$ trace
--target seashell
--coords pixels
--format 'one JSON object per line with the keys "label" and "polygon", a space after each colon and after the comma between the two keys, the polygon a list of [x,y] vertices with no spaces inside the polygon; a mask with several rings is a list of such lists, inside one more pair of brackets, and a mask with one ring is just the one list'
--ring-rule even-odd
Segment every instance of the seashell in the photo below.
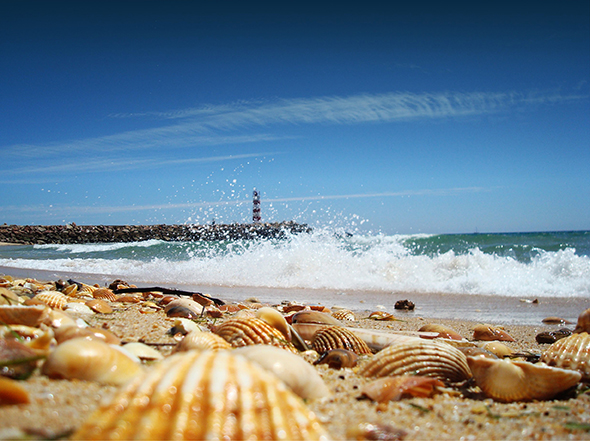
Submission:
{"label": "seashell", "polygon": [[83,294],[92,295],[94,292],[98,287],[85,284],[81,283],[83,284],[79,284],[78,289],[78,290],[79,295],[85,295]]}
{"label": "seashell", "polygon": [[143,297],[139,295],[135,294],[122,294],[117,296],[116,302],[125,303],[139,303],[143,301]]}
{"label": "seashell", "polygon": [[121,347],[121,348],[141,360],[148,361],[152,361],[159,360],[163,359],[163,355],[159,352],[153,348],[143,343],[139,342],[130,342]]}
{"label": "seashell", "polygon": [[19,341],[12,338],[2,338],[0,341],[0,377],[3,376],[15,379],[26,379],[33,373],[37,366],[38,360],[42,357],[35,351]]}
{"label": "seashell", "polygon": [[259,318],[267,323],[279,331],[283,334],[287,341],[291,341],[291,334],[289,325],[281,313],[274,309],[269,307],[262,307],[256,311],[255,316]]}
{"label": "seashell", "polygon": [[550,346],[542,353],[540,361],[545,363],[550,366],[554,366],[565,369],[575,370],[580,372],[584,381],[590,381],[590,334],[585,332],[575,334],[557,341]]}
{"label": "seashell", "polygon": [[19,324],[36,327],[48,319],[51,311],[51,309],[45,305],[33,305],[29,306],[21,305],[0,305],[0,323],[5,324]]}
{"label": "seashell", "polygon": [[54,328],[58,328],[62,326],[76,326],[76,321],[69,315],[65,312],[60,310],[52,310],[48,320],[48,324]]}
{"label": "seashell", "polygon": [[75,302],[71,302],[66,305],[66,310],[72,313],[91,315],[93,315],[94,311],[89,307],[83,303]]}
{"label": "seashell", "polygon": [[56,342],[61,343],[74,338],[83,338],[89,340],[96,340],[115,345],[120,345],[121,343],[120,339],[110,331],[105,329],[92,327],[64,326],[54,330]]}
{"label": "seashell", "polygon": [[343,349],[333,349],[323,353],[317,360],[313,362],[314,365],[323,364],[327,364],[330,368],[338,370],[342,368],[352,368],[356,366],[358,359],[358,355],[354,352],[349,350]]}
{"label": "seashell", "polygon": [[180,317],[184,318],[193,319],[200,318],[203,313],[203,306],[192,300],[183,298],[172,301],[166,305],[164,311],[168,317]]}
{"label": "seashell", "polygon": [[30,402],[29,392],[24,388],[23,388],[19,382],[11,379],[0,376],[0,405],[22,404],[26,404]]}
{"label": "seashell", "polygon": [[111,301],[116,301],[118,296],[114,294],[110,289],[106,288],[96,288],[91,294],[95,299],[99,299]]}
{"label": "seashell", "polygon": [[335,326],[329,326],[319,330],[315,333],[311,341],[313,349],[321,354],[332,349],[346,349],[354,352],[359,355],[366,354],[371,354],[372,352],[365,342],[349,330],[343,327]]}
{"label": "seashell", "polygon": [[454,330],[450,328],[443,325],[437,324],[426,324],[419,329],[420,332],[430,332],[437,333],[439,338],[444,338],[454,340],[463,340],[463,338]]}
{"label": "seashell", "polygon": [[376,402],[381,403],[392,401],[399,401],[405,396],[428,398],[432,396],[435,392],[435,387],[444,387],[444,383],[437,379],[424,376],[410,376],[404,375],[402,376],[393,376],[380,378],[364,385],[360,391],[362,396],[365,396]]}
{"label": "seashell", "polygon": [[101,341],[82,338],[74,338],[58,345],[49,355],[42,368],[42,373],[52,378],[78,379],[97,382],[103,384],[122,385],[140,373],[142,369],[138,361],[114,345],[110,345]]}
{"label": "seashell", "polygon": [[0,305],[17,305],[22,303],[21,299],[17,294],[10,290],[6,288],[2,287],[0,287]]}
{"label": "seashell", "polygon": [[542,320],[542,323],[552,325],[571,324],[573,323],[569,321],[559,317],[547,317]]}
{"label": "seashell", "polygon": [[149,439],[156,440],[183,439],[298,439],[307,440],[328,438],[327,434],[315,416],[291,390],[274,376],[243,357],[233,355],[230,351],[192,351],[185,353],[175,354],[156,364],[121,389],[111,402],[102,404],[71,438],[75,440],[105,439]]}
{"label": "seashell", "polygon": [[285,339],[284,335],[264,321],[256,317],[237,317],[223,323],[212,331],[230,343],[234,347],[238,347],[259,344],[264,344],[277,346],[295,353],[298,352],[293,345]]}
{"label": "seashell", "polygon": [[246,358],[260,366],[266,370],[271,372],[289,386],[291,390],[304,399],[316,399],[324,397],[330,394],[329,390],[316,370],[301,357],[292,353],[273,346],[265,345],[255,345],[238,348],[233,351],[236,354]]}
{"label": "seashell", "polygon": [[76,297],[78,294],[78,285],[76,284],[70,284],[62,289],[62,293],[67,296]]}
{"label": "seashell", "polygon": [[231,349],[232,345],[220,336],[216,334],[208,332],[202,332],[198,330],[188,333],[178,344],[175,349],[177,351],[187,351],[195,349],[198,350],[220,350]]}
{"label": "seashell", "polygon": [[435,340],[426,340],[415,338],[410,340],[387,347],[376,354],[365,364],[359,369],[359,374],[368,377],[378,377],[404,375],[418,375],[436,378],[442,381],[458,382],[471,378],[471,373],[467,364],[466,356],[458,349],[446,343]]}
{"label": "seashell", "polygon": [[419,337],[424,338],[435,338],[437,334],[420,332],[416,333],[412,332],[406,332],[384,331],[379,330],[355,328],[347,327],[346,329],[354,333],[357,337],[361,339],[374,351],[379,351],[384,348],[391,345],[407,341],[412,341]]}
{"label": "seashell", "polygon": [[355,314],[351,311],[347,309],[341,309],[332,313],[332,316],[338,320],[340,320],[355,321],[356,319]]}
{"label": "seashell", "polygon": [[166,295],[164,296],[158,300],[158,305],[164,307],[170,303],[171,302],[176,300],[180,300],[178,299],[182,298],[176,295]]}
{"label": "seashell", "polygon": [[504,344],[498,341],[491,341],[480,345],[481,348],[493,354],[499,358],[507,357],[513,354],[515,352],[511,348]]}
{"label": "seashell", "polygon": [[580,380],[581,374],[575,371],[552,367],[542,364],[533,364],[528,362],[474,357],[467,357],[468,363],[476,383],[487,396],[497,401],[506,402],[541,400],[549,400],[559,393],[576,385]]}
{"label": "seashell", "polygon": [[464,355],[469,356],[476,357],[491,358],[495,359],[499,358],[496,355],[489,351],[481,347],[459,347],[461,348],[458,348]]}
{"label": "seashell", "polygon": [[483,324],[479,324],[474,329],[474,333],[473,338],[476,340],[490,341],[494,340],[503,341],[515,341],[510,335],[503,330],[497,327],[491,325]]}
{"label": "seashell", "polygon": [[321,324],[335,326],[342,326],[342,323],[331,315],[319,311],[306,310],[295,313],[291,318],[292,324],[309,323]]}
{"label": "seashell", "polygon": [[190,332],[195,331],[199,332],[201,329],[194,321],[184,318],[176,318],[174,322],[174,326],[166,333],[173,336],[179,334],[185,335]]}
{"label": "seashell", "polygon": [[95,298],[95,299],[90,300],[85,302],[86,307],[87,306],[95,312],[98,313],[108,314],[113,312],[113,310],[109,304],[105,301],[104,300]]}
{"label": "seashell", "polygon": [[574,333],[584,333],[582,332],[590,333],[590,308],[587,308],[578,318],[578,319],[576,327],[574,331]]}
{"label": "seashell", "polygon": [[546,343],[552,344],[558,340],[572,335],[572,331],[566,328],[562,328],[554,331],[548,331],[537,334],[535,338],[537,342],[541,344]]}
{"label": "seashell", "polygon": [[355,440],[374,440],[393,441],[405,439],[408,434],[405,430],[396,428],[390,425],[386,424],[360,423],[355,425],[351,425],[347,430],[346,435],[346,439]]}
{"label": "seashell", "polygon": [[368,318],[373,320],[386,321],[395,321],[399,320],[391,314],[384,311],[375,311],[370,314]]}

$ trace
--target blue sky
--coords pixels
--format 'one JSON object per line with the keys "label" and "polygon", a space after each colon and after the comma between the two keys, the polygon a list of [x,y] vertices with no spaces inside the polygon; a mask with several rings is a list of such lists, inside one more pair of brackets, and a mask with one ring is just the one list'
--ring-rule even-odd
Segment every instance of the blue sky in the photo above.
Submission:
{"label": "blue sky", "polygon": [[1,221],[10,224],[132,224],[251,221],[251,191],[256,186],[262,194],[262,216],[265,221],[297,220],[314,226],[328,224],[352,230],[392,233],[492,232],[590,229],[590,5],[588,1],[522,2],[414,2],[410,5],[379,6],[370,2],[344,7],[331,3],[307,4],[230,3],[121,1],[43,2],[0,0],[0,163]]}

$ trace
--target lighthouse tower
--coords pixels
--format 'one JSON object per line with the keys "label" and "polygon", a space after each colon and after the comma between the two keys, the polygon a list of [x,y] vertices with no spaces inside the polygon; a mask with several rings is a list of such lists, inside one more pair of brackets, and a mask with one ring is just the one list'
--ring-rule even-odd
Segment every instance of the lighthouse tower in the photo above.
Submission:
{"label": "lighthouse tower", "polygon": [[254,187],[253,194],[253,213],[252,218],[254,223],[258,223],[262,220],[261,219],[260,196],[258,191]]}

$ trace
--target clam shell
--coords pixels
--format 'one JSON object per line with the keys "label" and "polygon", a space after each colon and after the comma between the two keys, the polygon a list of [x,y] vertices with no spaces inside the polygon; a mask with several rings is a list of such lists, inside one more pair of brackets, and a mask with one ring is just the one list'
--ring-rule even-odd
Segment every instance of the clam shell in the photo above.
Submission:
{"label": "clam shell", "polygon": [[36,327],[45,321],[49,319],[51,309],[45,305],[33,305],[29,306],[21,305],[0,305],[0,323],[5,324],[19,324]]}
{"label": "clam shell", "polygon": [[234,347],[239,347],[258,344],[263,344],[277,346],[295,353],[298,351],[295,348],[285,337],[281,332],[264,321],[256,317],[237,317],[227,321],[214,329],[215,333],[223,338],[227,341]]}
{"label": "clam shell", "polygon": [[291,323],[293,324],[308,323],[323,324],[325,325],[340,326],[343,324],[331,315],[323,312],[310,310],[304,310],[291,315]]}
{"label": "clam shell", "polygon": [[74,440],[107,439],[146,439],[159,440],[182,439],[328,439],[327,434],[315,416],[287,386],[271,374],[242,357],[236,356],[229,351],[192,351],[173,355],[158,363],[126,385],[110,403],[103,404],[82,426],[73,436]]}
{"label": "clam shell", "polygon": [[92,327],[81,327],[71,325],[67,326],[62,326],[54,330],[56,342],[61,343],[76,338],[84,338],[88,340],[98,340],[109,344],[120,345],[121,343],[120,339],[110,331],[105,329]]}
{"label": "clam shell", "polygon": [[113,301],[112,302],[117,300],[117,295],[114,294],[110,289],[106,288],[97,288],[90,294],[96,299],[100,299],[104,300]]}
{"label": "clam shell", "polygon": [[506,402],[540,400],[547,400],[577,384],[581,378],[581,374],[575,371],[552,367],[542,364],[533,364],[528,362],[476,357],[467,357],[468,363],[476,383],[487,396],[497,401]]}
{"label": "clam shell", "polygon": [[439,338],[445,338],[455,340],[463,340],[462,336],[452,329],[443,325],[437,324],[426,324],[419,329],[420,332],[430,332],[437,333]]}
{"label": "clam shell", "polygon": [[511,348],[504,344],[498,341],[490,341],[480,345],[481,348],[493,354],[499,358],[507,357],[513,354],[515,352]]}
{"label": "clam shell", "polygon": [[233,352],[246,358],[274,374],[292,389],[291,390],[304,399],[315,399],[324,397],[330,394],[328,389],[316,370],[300,356],[273,346],[265,345],[255,345],[235,349]]}
{"label": "clam shell", "polygon": [[123,349],[141,360],[151,361],[163,359],[163,355],[155,349],[143,343],[139,342],[131,342],[122,346]]}
{"label": "clam shell", "polygon": [[372,400],[381,403],[391,401],[399,401],[403,396],[422,397],[430,397],[435,391],[435,387],[444,387],[444,383],[434,378],[422,376],[404,376],[395,376],[380,378],[364,385],[360,390],[362,395],[366,396]]}
{"label": "clam shell", "polygon": [[574,331],[574,333],[581,333],[583,332],[590,333],[590,308],[587,308],[578,318],[578,319],[576,327]]}
{"label": "clam shell", "polygon": [[404,342],[395,344],[387,347],[376,354],[359,370],[359,374],[368,377],[378,377],[402,375],[418,375],[436,378],[442,381],[458,382],[471,378],[471,373],[467,364],[466,356],[458,349],[446,343],[434,340],[426,340],[415,338]]}
{"label": "clam shell", "polygon": [[359,355],[366,354],[371,354],[372,352],[366,343],[352,332],[345,328],[337,326],[330,326],[321,329],[316,332],[313,337],[311,343],[314,350],[321,354],[332,349],[344,349],[352,351]]}
{"label": "clam shell", "polygon": [[479,324],[474,329],[474,333],[473,338],[476,340],[491,341],[495,340],[502,341],[516,341],[510,335],[503,330],[497,327],[491,325],[485,324]]}
{"label": "clam shell", "polygon": [[203,310],[203,306],[192,300],[188,299],[177,299],[172,301],[166,305],[164,311],[168,317],[175,317],[191,319],[196,319],[202,316]]}
{"label": "clam shell", "polygon": [[187,351],[195,349],[198,350],[218,350],[231,349],[232,345],[220,336],[209,332],[202,332],[198,330],[189,332],[176,346],[176,351]]}
{"label": "clam shell", "polygon": [[590,334],[585,332],[573,334],[570,336],[559,340],[549,346],[543,353],[540,360],[550,366],[554,366],[565,369],[575,370],[580,372],[584,381],[590,381]]}
{"label": "clam shell", "polygon": [[52,378],[78,379],[97,382],[103,384],[122,385],[140,373],[142,369],[138,361],[115,346],[96,340],[88,340],[84,338],[75,338],[60,344],[51,352],[42,369],[43,373]]}
{"label": "clam shell", "polygon": [[355,321],[356,319],[355,314],[351,310],[345,309],[341,309],[332,313],[332,316],[338,320],[340,320]]}

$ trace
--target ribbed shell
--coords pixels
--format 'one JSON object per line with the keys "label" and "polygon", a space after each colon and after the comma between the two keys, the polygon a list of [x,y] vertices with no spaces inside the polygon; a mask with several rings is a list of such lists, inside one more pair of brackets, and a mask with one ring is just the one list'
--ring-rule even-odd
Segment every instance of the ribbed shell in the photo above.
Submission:
{"label": "ribbed shell", "polygon": [[342,309],[332,313],[332,316],[337,319],[340,320],[354,321],[357,319],[356,318],[353,312],[347,309]]}
{"label": "ribbed shell", "polygon": [[301,400],[273,375],[242,357],[232,355],[230,351],[191,351],[174,355],[158,363],[145,373],[127,384],[111,402],[100,407],[71,438],[79,440],[100,439],[150,439],[154,440],[211,439],[328,439],[327,434],[312,412],[307,409]]}
{"label": "ribbed shell", "polygon": [[359,374],[368,377],[378,377],[404,375],[416,375],[432,377],[443,381],[458,382],[471,378],[471,373],[467,363],[466,357],[460,350],[444,342],[416,339],[392,345],[380,351],[359,370]]}
{"label": "ribbed shell", "polygon": [[476,357],[468,357],[468,362],[476,383],[487,396],[497,401],[506,402],[541,400],[551,399],[557,394],[574,386],[580,381],[581,375],[575,371],[552,367],[542,364],[533,364],[528,362]]}
{"label": "ribbed shell", "polygon": [[297,353],[297,349],[289,342],[281,332],[271,326],[261,319],[254,317],[237,317],[225,322],[215,329],[215,333],[227,341],[234,347],[239,347],[258,344],[264,344],[276,346]]}
{"label": "ribbed shell", "polygon": [[366,343],[346,328],[335,326],[328,326],[317,331],[314,335],[311,342],[314,350],[321,354],[332,349],[344,349],[352,351],[359,355],[366,354],[371,354],[372,352]]}
{"label": "ribbed shell", "polygon": [[582,375],[583,381],[590,381],[590,334],[584,332],[575,334],[557,341],[547,348],[541,356],[541,361],[550,366],[555,366],[565,369],[578,370]]}
{"label": "ribbed shell", "polygon": [[110,289],[106,288],[97,288],[92,292],[92,296],[96,299],[99,299],[111,301],[113,302],[117,300],[117,295],[114,294]]}
{"label": "ribbed shell", "polygon": [[230,349],[232,348],[231,344],[218,335],[209,332],[193,331],[187,334],[178,344],[176,347],[176,351],[203,350],[217,350]]}
{"label": "ribbed shell", "polygon": [[36,295],[32,298],[44,303],[54,309],[59,309],[64,310],[69,300],[67,296],[60,292],[56,291],[43,291]]}

